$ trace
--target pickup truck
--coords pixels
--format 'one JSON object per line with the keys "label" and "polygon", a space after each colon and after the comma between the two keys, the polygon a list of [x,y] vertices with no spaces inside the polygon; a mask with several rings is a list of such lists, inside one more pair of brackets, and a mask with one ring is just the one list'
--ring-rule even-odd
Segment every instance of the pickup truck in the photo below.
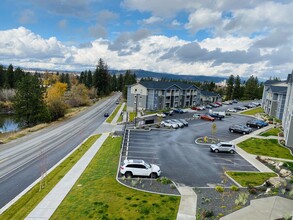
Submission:
{"label": "pickup truck", "polygon": [[222,120],[225,116],[218,114],[214,113],[210,113],[209,115],[214,118],[217,119]]}

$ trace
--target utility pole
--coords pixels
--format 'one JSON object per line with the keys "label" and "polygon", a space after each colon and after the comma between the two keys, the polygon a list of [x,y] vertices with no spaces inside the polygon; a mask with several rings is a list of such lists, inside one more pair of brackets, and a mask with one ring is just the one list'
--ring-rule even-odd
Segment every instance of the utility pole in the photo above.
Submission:
{"label": "utility pole", "polygon": [[137,123],[137,119],[135,118],[137,118],[138,104],[138,98],[140,95],[141,94],[136,94],[135,97],[135,114],[136,112],[134,120],[135,124],[134,127],[136,128]]}

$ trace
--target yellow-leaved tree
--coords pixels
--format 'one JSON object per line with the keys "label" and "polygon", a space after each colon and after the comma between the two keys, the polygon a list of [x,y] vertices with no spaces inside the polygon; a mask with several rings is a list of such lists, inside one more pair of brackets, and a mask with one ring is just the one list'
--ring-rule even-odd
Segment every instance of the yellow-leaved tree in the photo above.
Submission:
{"label": "yellow-leaved tree", "polygon": [[57,82],[47,89],[46,100],[50,114],[52,120],[55,120],[59,118],[64,116],[67,108],[68,108],[67,104],[65,102],[64,95],[66,91],[67,87],[67,84],[65,83]]}

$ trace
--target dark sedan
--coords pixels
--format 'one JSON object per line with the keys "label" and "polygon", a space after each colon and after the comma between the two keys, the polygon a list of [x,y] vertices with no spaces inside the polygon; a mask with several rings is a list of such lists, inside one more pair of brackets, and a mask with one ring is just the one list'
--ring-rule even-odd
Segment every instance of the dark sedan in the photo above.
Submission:
{"label": "dark sedan", "polygon": [[237,124],[230,126],[229,129],[229,131],[232,133],[236,132],[235,133],[247,134],[253,131],[252,130],[252,129],[246,126],[247,125],[240,124]]}
{"label": "dark sedan", "polygon": [[264,127],[268,125],[268,123],[262,120],[254,119],[247,121],[246,125],[249,127],[254,127],[259,129],[260,128]]}

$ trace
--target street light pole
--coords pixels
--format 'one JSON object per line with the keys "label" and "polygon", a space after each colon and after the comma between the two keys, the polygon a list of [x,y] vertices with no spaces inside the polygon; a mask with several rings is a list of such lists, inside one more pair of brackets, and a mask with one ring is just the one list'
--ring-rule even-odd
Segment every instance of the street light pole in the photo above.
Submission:
{"label": "street light pole", "polygon": [[139,94],[135,95],[135,100],[136,98],[135,105],[135,114],[136,112],[135,117],[134,121],[135,119],[135,126],[134,126],[136,129],[136,123],[137,111],[137,107],[138,103],[137,105],[138,99],[138,95]]}

